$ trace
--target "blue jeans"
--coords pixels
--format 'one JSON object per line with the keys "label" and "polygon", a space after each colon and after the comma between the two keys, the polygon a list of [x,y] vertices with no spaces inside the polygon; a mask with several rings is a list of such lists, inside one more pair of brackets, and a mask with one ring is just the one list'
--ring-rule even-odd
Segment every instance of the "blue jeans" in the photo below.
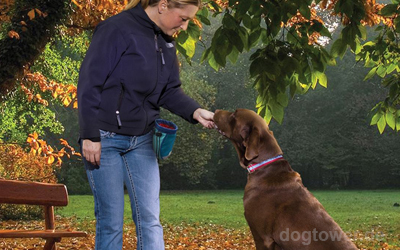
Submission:
{"label": "blue jeans", "polygon": [[101,153],[100,166],[96,168],[84,160],[88,179],[94,196],[96,224],[96,229],[95,250],[115,250],[122,249],[123,235],[124,191],[124,183],[129,194],[132,212],[132,217],[136,225],[137,245],[137,250],[164,250],[163,230],[159,220],[160,207],[159,202],[160,180],[158,164],[157,159],[152,146],[152,141],[153,131],[143,136],[127,136],[101,130]]}

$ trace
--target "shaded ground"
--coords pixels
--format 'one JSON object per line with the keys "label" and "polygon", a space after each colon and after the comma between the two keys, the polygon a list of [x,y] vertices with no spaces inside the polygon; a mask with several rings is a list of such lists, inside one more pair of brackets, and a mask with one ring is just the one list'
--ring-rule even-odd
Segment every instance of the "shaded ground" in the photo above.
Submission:
{"label": "shaded ground", "polygon": [[[222,250],[228,249],[237,250],[242,250],[255,249],[251,234],[248,229],[228,229],[217,225],[199,224],[183,224],[178,226],[164,225],[165,249]],[[64,238],[58,245],[58,250],[71,250],[94,249],[94,229],[95,225],[94,221],[87,221],[77,224],[75,218],[56,218],[58,228],[63,229],[84,230],[90,235],[86,238]],[[354,233],[351,237],[359,248],[363,250],[385,250],[400,249],[400,235],[395,235],[376,230],[375,234],[359,232]],[[44,244],[44,240],[40,239],[0,239],[0,249],[4,250],[41,249]],[[6,221],[0,223],[0,229],[37,229],[43,228],[43,222],[39,221]],[[124,226],[124,249],[136,249],[136,240],[134,226],[133,224],[128,224]],[[392,242],[390,245],[386,242]]]}

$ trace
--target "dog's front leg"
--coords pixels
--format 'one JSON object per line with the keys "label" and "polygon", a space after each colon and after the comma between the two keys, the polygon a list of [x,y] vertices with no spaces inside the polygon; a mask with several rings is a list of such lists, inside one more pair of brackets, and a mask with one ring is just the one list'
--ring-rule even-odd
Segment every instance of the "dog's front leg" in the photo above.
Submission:
{"label": "dog's front leg", "polygon": [[[282,250],[282,248],[275,242],[273,238],[269,237],[265,239],[264,240],[264,248],[260,248],[260,249],[269,250]],[[257,248],[256,248],[257,250],[259,249]]]}
{"label": "dog's front leg", "polygon": [[262,237],[257,233],[252,231],[251,229],[253,236],[255,242],[256,250],[282,250],[282,248],[275,242],[273,238],[265,236],[266,237]]}

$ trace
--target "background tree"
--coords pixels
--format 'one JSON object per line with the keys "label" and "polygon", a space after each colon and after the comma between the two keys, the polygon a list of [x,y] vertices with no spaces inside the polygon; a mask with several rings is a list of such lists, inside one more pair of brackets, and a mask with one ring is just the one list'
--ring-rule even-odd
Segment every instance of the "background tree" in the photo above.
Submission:
{"label": "background tree", "polygon": [[24,0],[6,1],[6,5],[3,3],[1,15],[6,22],[2,23],[2,33],[0,43],[0,90],[3,95],[14,88],[16,81],[24,76],[24,71],[40,54],[43,49],[50,39],[55,33],[56,26],[62,22],[67,14],[67,1],[35,0],[36,1]]}
{"label": "background tree", "polygon": [[[208,4],[216,16],[223,13],[222,26],[216,30],[211,45],[203,54],[203,60],[208,61],[213,68],[217,69],[226,65],[226,59],[236,62],[239,53],[257,46],[261,40],[262,46],[251,56],[250,74],[254,79],[254,85],[259,95],[257,102],[258,112],[265,117],[267,122],[273,118],[282,123],[284,110],[288,103],[287,89],[291,97],[298,93],[304,93],[320,84],[326,87],[327,81],[325,70],[328,65],[335,65],[335,58],[343,56],[348,47],[358,55],[358,60],[364,60],[366,67],[372,67],[366,79],[376,74],[385,78],[383,85],[389,88],[389,95],[375,107],[375,115],[370,124],[376,124],[382,134],[386,125],[395,130],[400,129],[400,114],[397,110],[399,99],[397,55],[398,47],[397,38],[400,24],[398,0],[386,5],[378,3],[373,0],[356,0],[352,1],[336,0],[301,1],[297,3],[290,1],[261,1],[256,0],[222,1],[208,1]],[[10,20],[7,36],[3,36],[1,47],[5,47],[0,54],[1,70],[0,84],[6,90],[24,66],[32,61],[51,35],[54,28],[66,15],[69,9],[65,1],[53,1],[37,0],[35,1],[17,1],[14,6]],[[126,1],[98,1],[90,2],[73,0],[73,8],[74,12],[68,20],[70,27],[81,29],[93,28],[99,21],[121,10]],[[178,37],[178,50],[190,59],[194,54],[194,44],[200,38],[199,21],[209,25],[207,8],[203,8],[198,15],[197,25],[191,24],[187,32],[182,32]],[[335,39],[330,54],[324,47],[319,38],[323,36],[332,37],[324,19],[337,15],[344,26],[339,37]],[[365,25],[373,26],[378,25],[379,35],[372,41],[363,45],[360,42],[366,38]],[[17,57],[9,62],[13,48],[23,49],[24,53],[17,53]],[[95,15],[86,15],[90,11],[94,11]],[[31,50],[27,50],[26,44],[30,44]]]}
{"label": "background tree", "polygon": [[292,164],[293,168],[300,172],[306,186],[310,188],[378,188],[397,187],[398,170],[397,163],[399,159],[395,152],[400,149],[397,141],[397,137],[394,131],[388,131],[382,135],[373,127],[369,126],[369,121],[372,116],[371,110],[375,103],[385,98],[386,92],[379,82],[379,77],[375,77],[366,81],[361,80],[369,70],[362,65],[354,63],[354,55],[346,53],[343,59],[339,61],[337,67],[328,68],[326,72],[328,78],[332,79],[327,89],[319,87],[314,91],[305,95],[297,96],[289,103],[282,125],[278,126],[275,122],[270,123],[274,133],[280,143],[285,155]]}
{"label": "background tree", "polygon": [[[272,118],[282,123],[285,109],[289,100],[288,93],[291,99],[297,94],[306,93],[310,88],[314,89],[318,84],[326,88],[328,80],[325,73],[327,66],[336,66],[336,58],[342,58],[349,47],[357,56],[357,60],[365,62],[365,67],[372,67],[366,78],[367,79],[375,74],[385,78],[381,84],[389,88],[389,95],[375,107],[371,124],[377,124],[379,131],[383,132],[387,123],[393,130],[400,131],[400,113],[398,109],[399,101],[398,74],[400,70],[398,66],[398,35],[400,23],[399,11],[399,0],[394,0],[392,4],[385,5],[377,3],[373,0],[361,0],[347,1],[343,0],[321,1],[284,1],[230,0],[210,2],[215,14],[222,14],[222,24],[214,34],[211,45],[204,53],[202,60],[207,61],[213,68],[218,69],[225,66],[227,59],[235,63],[238,54],[261,45],[250,57],[251,63],[249,69],[250,75],[254,80],[254,86],[258,92],[257,106],[258,112],[269,123]],[[333,38],[325,20],[333,16],[338,16],[343,27],[339,37],[331,41],[332,47],[330,53],[326,48],[321,37]],[[362,44],[366,37],[366,25],[371,26],[377,26],[378,35],[370,42]]]}
{"label": "background tree", "polygon": [[[370,118],[382,133],[387,125],[394,130],[398,130],[398,94],[397,68],[398,1],[385,1],[386,7],[374,1],[272,1],[240,0],[236,1],[207,1],[187,30],[176,37],[178,51],[192,67],[182,61],[182,79],[185,90],[205,107],[211,109],[220,108],[232,110],[238,107],[257,109],[271,125],[286,154],[309,185],[317,188],[338,187],[394,187],[399,174],[398,159],[391,153],[399,149],[390,130],[379,138],[368,126]],[[2,92],[1,110],[4,115],[0,119],[0,145],[17,145],[20,149],[2,151],[13,153],[31,151],[23,147],[25,134],[37,157],[43,163],[50,162],[51,173],[57,170],[57,180],[67,184],[71,193],[85,193],[89,191],[81,161],[76,158],[61,157],[71,147],[65,143],[60,147],[60,135],[77,148],[76,86],[78,71],[94,28],[100,21],[121,11],[126,1],[111,0],[17,1],[1,1],[0,59],[5,66],[0,68],[0,84]],[[237,156],[230,144],[216,133],[192,126],[163,111],[162,117],[177,122],[180,129],[172,158],[161,163],[162,185],[164,189],[185,188],[236,188],[244,186],[246,173],[237,163]],[[49,15],[55,27],[46,32]],[[62,16],[50,11],[58,3]],[[375,32],[363,25],[379,26]],[[8,174],[4,167],[0,163],[0,172]],[[44,29],[36,33],[26,29]],[[26,56],[24,46],[29,46]],[[383,85],[378,82],[384,76]],[[271,118],[283,125],[278,126]],[[308,94],[310,88],[317,90]]]}

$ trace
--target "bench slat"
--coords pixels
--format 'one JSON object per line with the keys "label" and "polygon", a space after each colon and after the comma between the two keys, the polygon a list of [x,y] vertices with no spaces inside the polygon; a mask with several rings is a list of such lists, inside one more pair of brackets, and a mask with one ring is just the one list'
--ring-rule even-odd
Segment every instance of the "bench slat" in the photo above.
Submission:
{"label": "bench slat", "polygon": [[8,180],[0,179],[0,203],[19,204],[41,205],[54,206],[66,206],[68,203],[68,194],[65,185],[61,184],[54,184],[34,182],[29,182]]}
{"label": "bench slat", "polygon": [[0,230],[0,238],[53,238],[74,237],[85,237],[87,236],[85,232],[74,231],[70,231],[48,230]]}

